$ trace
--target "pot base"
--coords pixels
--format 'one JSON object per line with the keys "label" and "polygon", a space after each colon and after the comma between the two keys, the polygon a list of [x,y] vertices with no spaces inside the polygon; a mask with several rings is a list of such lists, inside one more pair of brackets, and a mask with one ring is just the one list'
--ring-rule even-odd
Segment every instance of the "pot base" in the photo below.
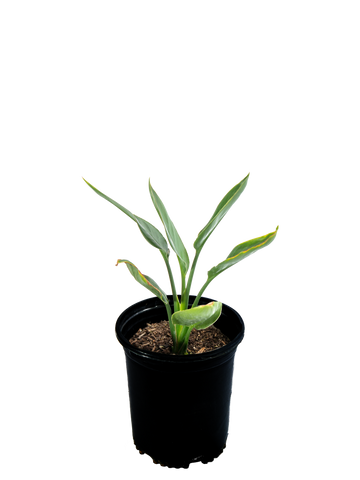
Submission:
{"label": "pot base", "polygon": [[192,469],[197,468],[203,468],[206,466],[215,465],[218,461],[223,459],[226,453],[229,449],[229,443],[227,440],[218,456],[213,459],[212,461],[207,463],[207,465],[194,467],[187,467],[189,468],[181,467],[175,467],[170,465],[166,462],[162,462],[161,460],[156,460],[145,452],[139,450],[135,444],[132,447],[133,451],[142,458],[146,458],[150,463],[152,467],[158,467],[169,472],[182,472],[188,469],[194,470]]}
{"label": "pot base", "polygon": [[[139,449],[135,444],[134,438],[131,425],[131,417],[128,381],[126,371],[126,360],[125,351],[122,345],[118,345],[122,354],[123,366],[125,381],[125,386],[126,400],[128,413],[129,435],[133,451],[142,458],[146,458],[150,463],[152,467],[158,467],[169,472],[179,472],[187,470],[188,468],[192,469],[192,467],[178,467],[171,465],[168,463],[152,457],[142,450]],[[219,454],[206,464],[197,468],[199,468],[213,465],[223,459],[229,448],[231,433],[231,429],[233,418],[233,414],[235,390],[236,378],[239,357],[240,345],[236,348],[234,366],[233,384],[230,401],[230,411],[229,418],[228,435],[225,443]]]}

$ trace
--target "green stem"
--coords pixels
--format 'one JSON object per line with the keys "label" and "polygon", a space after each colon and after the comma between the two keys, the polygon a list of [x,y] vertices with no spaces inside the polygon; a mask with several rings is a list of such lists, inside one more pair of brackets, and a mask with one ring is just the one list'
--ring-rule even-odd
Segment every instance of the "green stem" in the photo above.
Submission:
{"label": "green stem", "polygon": [[189,303],[190,290],[192,278],[193,278],[196,264],[196,263],[199,256],[196,252],[194,259],[189,275],[189,276],[185,291],[185,294],[181,296],[181,305],[184,305],[185,308],[181,308],[181,310],[187,310]]}
{"label": "green stem", "polygon": [[172,312],[169,303],[165,303],[164,301],[167,312],[169,323],[169,325],[173,341],[174,345],[176,341],[176,335],[175,326],[172,321]]}
{"label": "green stem", "polygon": [[196,307],[199,302],[200,299],[202,294],[203,294],[203,292],[207,286],[207,283],[205,283],[205,284],[200,291],[196,296],[196,297],[193,304],[191,305],[191,309],[192,308]]}
{"label": "green stem", "polygon": [[182,355],[182,354],[187,355],[187,350],[190,333],[192,329],[188,327],[180,325],[176,325],[177,329],[177,334],[176,343],[174,344],[173,353],[179,354]]}
{"label": "green stem", "polygon": [[[174,312],[178,311],[179,309],[184,310],[188,308],[190,290],[198,258],[202,248],[202,246],[196,253],[192,264],[187,284],[186,285],[185,276],[181,271],[181,281],[182,285],[181,292],[181,306],[179,306],[179,301],[176,293],[176,289],[174,280],[168,257],[163,251],[160,251],[164,259],[168,272],[170,280],[174,302]],[[179,330],[173,323],[171,319],[172,315],[171,309],[169,304],[165,303],[168,316],[170,329],[173,341],[173,352],[179,354],[187,354],[188,338],[188,329],[180,326]],[[193,307],[197,306],[203,292],[211,280],[208,279],[201,289],[192,306]]]}
{"label": "green stem", "polygon": [[[178,325],[174,325],[172,321],[172,314],[171,309],[169,304],[165,304],[167,309],[169,324],[170,329],[173,342],[173,353],[178,353],[179,347],[179,335],[182,329]],[[160,251],[164,259],[167,269],[169,276],[173,296],[174,312],[180,310],[179,300],[177,296],[175,284],[170,264],[167,256],[164,252]],[[186,284],[185,283],[185,275],[182,275],[182,285]]]}
{"label": "green stem", "polygon": [[169,274],[171,287],[174,303],[174,312],[176,312],[180,310],[180,306],[179,299],[176,292],[175,283],[174,277],[170,268],[170,264],[169,259],[166,253],[167,252],[161,251],[167,270]]}

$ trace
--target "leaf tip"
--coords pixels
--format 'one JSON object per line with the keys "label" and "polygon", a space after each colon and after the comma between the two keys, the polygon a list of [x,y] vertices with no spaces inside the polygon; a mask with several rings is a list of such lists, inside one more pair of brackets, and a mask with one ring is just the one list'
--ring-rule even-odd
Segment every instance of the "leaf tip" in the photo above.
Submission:
{"label": "leaf tip", "polygon": [[114,260],[113,264],[112,264],[114,269],[120,270],[120,266],[118,262],[120,261],[120,257],[115,257]]}
{"label": "leaf tip", "polygon": [[80,173],[79,177],[80,183],[81,181],[82,180],[88,180],[87,175],[86,177],[85,173]]}

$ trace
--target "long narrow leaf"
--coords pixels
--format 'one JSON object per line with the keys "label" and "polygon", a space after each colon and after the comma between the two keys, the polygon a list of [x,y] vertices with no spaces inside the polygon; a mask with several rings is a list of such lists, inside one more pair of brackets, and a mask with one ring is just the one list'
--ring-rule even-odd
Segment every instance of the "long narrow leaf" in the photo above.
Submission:
{"label": "long narrow leaf", "polygon": [[[187,309],[189,295],[195,269],[198,258],[202,248],[208,238],[222,219],[244,190],[247,184],[249,173],[245,178],[231,189],[225,196],[218,205],[214,213],[207,224],[199,233],[197,238],[194,243],[194,248],[196,249],[196,253],[194,259],[190,272],[186,288],[185,294],[182,299],[182,303]],[[200,295],[206,287],[208,283],[207,281],[199,293],[192,308],[196,307],[198,300],[199,302]]]}
{"label": "long narrow leaf", "polygon": [[199,286],[196,291],[198,295],[193,304],[196,306],[198,298],[206,293],[216,280],[232,270],[238,266],[254,257],[263,251],[273,246],[278,241],[282,226],[280,222],[276,222],[271,230],[248,238],[244,238],[238,242],[232,244],[223,257],[215,263],[208,266],[205,272],[205,279]]}
{"label": "long narrow leaf", "polygon": [[128,269],[137,282],[139,283],[150,291],[163,301],[165,304],[169,303],[166,295],[163,290],[159,287],[155,281],[148,276],[142,274],[134,264],[127,260],[117,260],[116,267],[120,263],[125,263]]}
{"label": "long narrow leaf", "polygon": [[207,224],[200,232],[197,238],[194,243],[194,247],[197,251],[202,247],[210,235],[231,207],[239,197],[244,190],[247,184],[249,173],[245,178],[231,189],[225,196],[219,204],[211,218]]}
{"label": "long narrow leaf", "polygon": [[151,185],[150,180],[149,181],[149,189],[151,198],[156,209],[164,226],[168,240],[170,244],[177,256],[179,260],[180,267],[183,275],[186,275],[189,267],[189,259],[188,254],[184,245],[172,221],[169,216],[163,203]]}
{"label": "long narrow leaf", "polygon": [[111,203],[119,209],[134,221],[136,222],[141,232],[147,241],[153,246],[164,252],[169,257],[169,248],[165,238],[163,236],[160,231],[155,228],[155,227],[145,220],[133,214],[128,210],[124,207],[106,195],[101,192],[88,182],[84,179],[85,182],[100,196]]}

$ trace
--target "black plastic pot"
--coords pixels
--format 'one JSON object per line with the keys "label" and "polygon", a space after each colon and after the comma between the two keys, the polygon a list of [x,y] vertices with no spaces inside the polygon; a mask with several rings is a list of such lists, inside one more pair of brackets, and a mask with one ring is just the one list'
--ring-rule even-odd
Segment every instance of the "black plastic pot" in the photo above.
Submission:
{"label": "black plastic pot", "polygon": [[[231,395],[234,358],[236,350],[244,335],[244,323],[239,314],[229,306],[223,304],[222,313],[215,326],[230,338],[231,342],[225,346],[207,353],[194,355],[169,355],[144,351],[132,346],[128,340],[139,329],[147,324],[167,319],[166,307],[156,296],[132,305],[119,316],[116,325],[116,337],[125,349],[127,370],[133,435],[135,445],[140,452],[148,454],[155,462],[165,466],[179,468],[188,468],[190,463],[200,461],[207,463],[220,455],[225,447],[228,433],[230,400]],[[198,304],[206,304],[214,300],[203,297]],[[190,296],[189,305],[193,302],[196,297]],[[172,296],[168,297],[172,304]]]}

